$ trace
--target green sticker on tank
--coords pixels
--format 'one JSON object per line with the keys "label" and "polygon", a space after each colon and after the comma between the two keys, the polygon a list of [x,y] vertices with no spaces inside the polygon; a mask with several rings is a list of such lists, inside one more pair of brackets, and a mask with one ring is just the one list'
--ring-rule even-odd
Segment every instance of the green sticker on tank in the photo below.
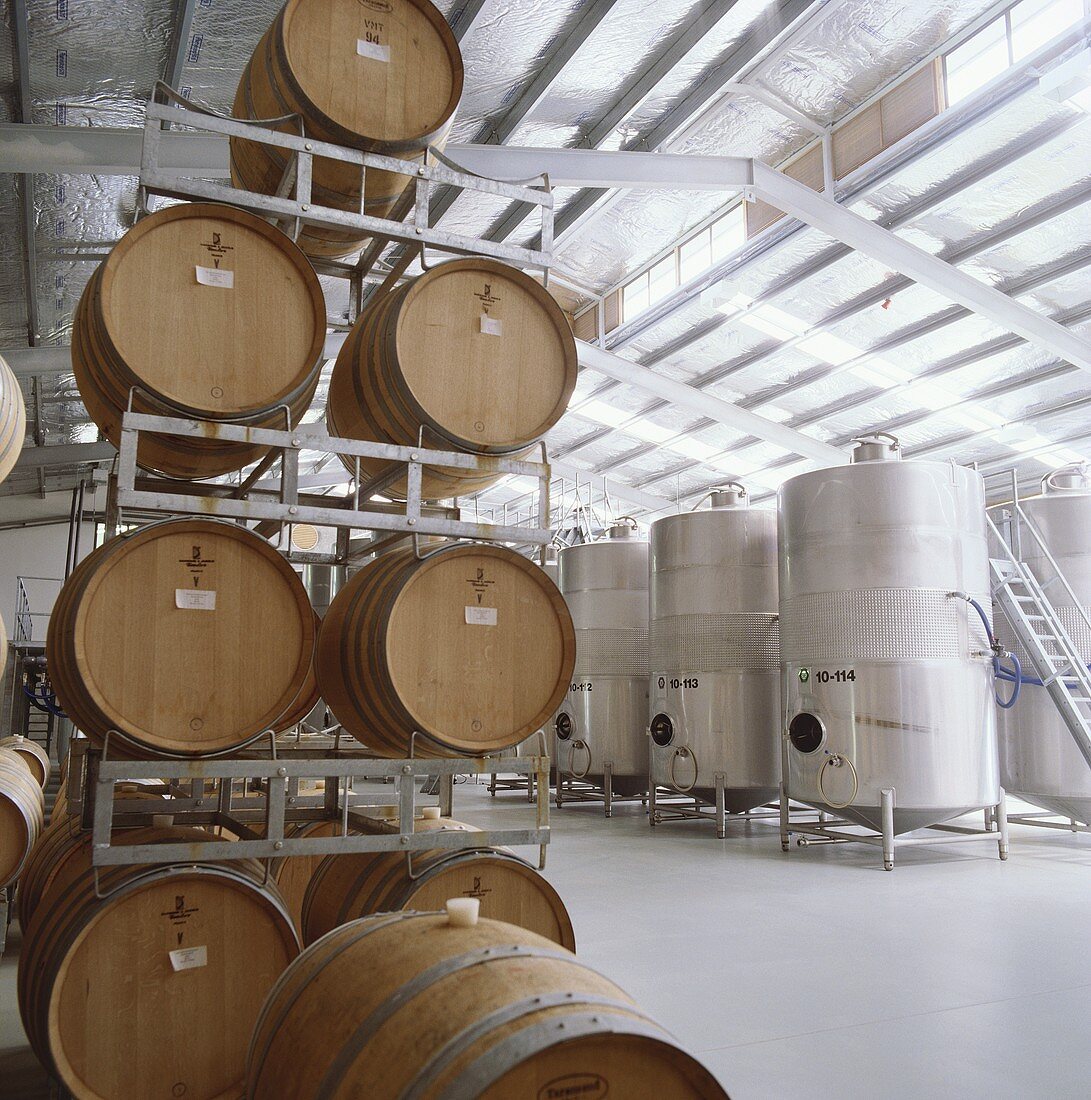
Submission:
{"label": "green sticker on tank", "polygon": [[798,677],[800,682],[805,683],[809,680],[810,676],[809,670],[806,668],[801,668],[798,673]]}

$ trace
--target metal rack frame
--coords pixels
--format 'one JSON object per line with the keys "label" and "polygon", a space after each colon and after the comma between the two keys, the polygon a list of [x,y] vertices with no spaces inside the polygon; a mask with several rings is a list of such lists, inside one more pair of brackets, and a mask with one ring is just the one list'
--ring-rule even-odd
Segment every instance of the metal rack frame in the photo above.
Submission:
{"label": "metal rack frame", "polygon": [[555,805],[560,808],[567,803],[603,803],[605,817],[611,818],[614,804],[639,801],[644,806],[648,805],[649,795],[647,790],[630,795],[615,794],[613,790],[612,762],[605,762],[603,766],[603,781],[601,785],[596,784],[582,776],[578,776],[557,770],[555,794]]}
{"label": "metal rack frame", "polygon": [[[119,523],[124,509],[151,513],[194,514],[237,520],[282,523],[300,523],[395,532],[410,536],[422,534],[547,546],[553,537],[549,527],[550,472],[544,443],[539,443],[540,461],[434,449],[424,446],[406,447],[331,436],[319,425],[302,425],[292,430],[257,428],[234,422],[211,422],[127,411],[122,418],[115,500]],[[223,497],[188,491],[187,483],[170,479],[141,478],[137,484],[137,452],[141,432],[266,445],[273,451],[242,485],[222,485]],[[535,478],[539,483],[537,529],[448,518],[444,510],[427,507],[421,497],[422,468],[426,466],[446,466],[488,474],[514,474]],[[366,481],[356,478],[352,494],[320,506],[301,498],[299,490],[299,458],[303,448],[356,458],[357,474],[361,458],[381,459],[390,464],[390,471]],[[404,476],[408,486],[404,505],[383,509],[369,507],[369,497]],[[246,499],[246,492],[261,475],[276,466],[276,499]]]}
{"label": "metal rack frame", "polygon": [[[109,758],[109,742],[100,750],[85,740],[74,742],[68,780],[68,811],[92,834],[92,863],[95,868],[195,861],[191,843],[112,846],[110,837],[116,825],[143,825],[164,814],[176,824],[227,828],[240,838],[229,845],[202,847],[199,862],[215,862],[243,858],[272,859],[360,852],[404,852],[411,862],[413,852],[530,845],[539,847],[539,868],[544,868],[549,835],[548,758],[537,756],[505,761],[483,758],[387,759],[368,756],[365,751],[296,749],[280,747],[272,737],[265,757],[252,752],[230,758],[131,760]],[[499,769],[536,775],[538,782],[537,817],[533,828],[414,832],[414,819],[423,807],[415,780],[428,776],[453,777],[457,774],[493,774]],[[353,800],[353,780],[390,778],[395,781],[396,803],[367,803]],[[157,779],[166,784],[163,801],[114,799],[118,782]],[[332,837],[286,837],[285,826],[310,821],[340,821],[343,831]],[[348,834],[353,823],[363,824],[384,806],[397,806],[397,817],[389,819],[390,833]],[[300,793],[302,779],[324,779],[325,790],[314,794]],[[441,793],[440,812],[451,812],[451,781]]]}
{"label": "metal rack frame", "polygon": [[[318,261],[314,266],[322,273],[348,278],[354,287],[356,307],[360,307],[363,285],[390,241],[408,245],[387,274],[396,280],[419,254],[423,266],[427,267],[424,249],[429,246],[451,254],[487,256],[519,267],[540,269],[547,276],[552,263],[555,203],[547,175],[518,182],[491,179],[464,170],[431,146],[425,153],[423,162],[407,161],[307,138],[302,116],[290,115],[275,119],[247,121],[225,116],[187,99],[160,81],[147,104],[140,165],[140,209],[147,211],[147,195],[227,203],[250,211],[279,225],[295,240],[304,224],[348,231],[373,239],[356,264]],[[187,177],[164,162],[163,126],[236,138],[278,148],[289,160],[276,195],[268,195],[236,188],[229,183]],[[435,186],[447,186],[529,204],[541,212],[540,248],[531,248],[459,233],[429,225],[430,194]],[[361,180],[360,211],[321,206],[312,200],[313,163],[315,156],[359,167]],[[369,169],[409,178],[404,192],[385,218],[365,213],[364,185]],[[293,135],[272,127],[292,125],[300,131]]]}
{"label": "metal rack frame", "polygon": [[703,820],[715,824],[718,839],[725,839],[727,823],[731,821],[770,823],[779,819],[779,809],[777,803],[767,803],[759,807],[738,813],[732,813],[726,809],[725,776],[717,772],[713,801],[669,787],[652,784],[649,793],[649,826],[654,826],[672,821],[685,820]]}
{"label": "metal rack frame", "polygon": [[1006,862],[1009,852],[1009,831],[1003,789],[996,805],[982,808],[985,814],[985,824],[983,830],[944,822],[926,827],[930,835],[920,836],[915,833],[894,836],[893,813],[896,802],[896,789],[891,787],[881,789],[882,831],[871,830],[857,822],[832,817],[818,823],[790,821],[788,796],[782,782],[780,798],[780,832],[782,852],[790,851],[792,834],[798,834],[797,846],[806,847],[816,844],[865,843],[882,848],[884,870],[891,871],[894,867],[896,846],[948,843],[975,840],[985,840],[997,843],[999,859]]}

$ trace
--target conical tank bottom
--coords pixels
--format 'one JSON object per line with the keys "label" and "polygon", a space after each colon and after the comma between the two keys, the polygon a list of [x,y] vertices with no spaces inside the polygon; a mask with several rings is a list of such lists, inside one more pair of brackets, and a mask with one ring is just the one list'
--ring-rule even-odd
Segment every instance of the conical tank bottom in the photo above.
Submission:
{"label": "conical tank bottom", "polygon": [[[894,834],[899,835],[946,822],[975,810],[983,810],[982,806],[957,807],[894,809]],[[843,818],[878,832],[882,833],[882,812],[880,806],[866,806],[855,804],[850,807],[836,808],[817,802],[807,803],[833,816]]]}
{"label": "conical tank bottom", "polygon": [[1019,791],[1008,792],[1014,797],[1042,808],[1051,812],[1086,825],[1091,823],[1091,798],[1075,796],[1070,797],[1035,794]]}
{"label": "conical tank bottom", "polygon": [[[776,802],[779,796],[779,789],[775,787],[763,788],[748,787],[744,788],[724,788],[725,810],[730,814],[742,814],[772,802]],[[690,791],[682,792],[665,786],[663,798],[686,797],[696,797],[715,806],[716,798],[715,788],[694,788]]]}

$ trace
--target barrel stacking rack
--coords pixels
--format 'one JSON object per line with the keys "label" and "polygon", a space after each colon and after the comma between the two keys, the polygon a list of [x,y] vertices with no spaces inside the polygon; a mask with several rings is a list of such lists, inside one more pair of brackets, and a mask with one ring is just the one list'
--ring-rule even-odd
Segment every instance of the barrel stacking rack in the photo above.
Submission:
{"label": "barrel stacking rack", "polygon": [[[335,230],[347,230],[372,240],[355,263],[320,259],[311,260],[317,273],[348,279],[350,286],[350,323],[363,307],[367,288],[394,286],[416,258],[428,269],[428,247],[453,255],[485,256],[519,268],[540,269],[548,280],[554,237],[554,202],[548,176],[517,183],[489,179],[461,170],[434,147],[428,149],[424,162],[417,164],[307,138],[303,120],[297,115],[265,121],[246,121],[222,115],[186,99],[167,85],[158,81],[152,100],[147,103],[142,148],[138,210],[146,214],[150,194],[184,200],[228,203],[267,218],[296,241],[304,224]],[[238,189],[227,182],[187,177],[171,164],[167,127],[229,138],[233,137],[277,148],[289,160],[276,195]],[[429,226],[429,200],[435,187],[449,187],[531,205],[540,221],[540,241],[536,249]],[[319,205],[312,200],[312,169],[315,156],[359,167],[362,195],[368,170],[409,176],[409,184],[385,217]],[[391,241],[401,243],[400,255],[384,264],[379,264]],[[298,124],[299,136],[271,128],[288,122]]]}
{"label": "barrel stacking rack", "polygon": [[[66,783],[67,811],[92,837],[92,863],[97,868],[194,861],[192,844],[112,845],[111,833],[118,824],[147,824],[165,814],[177,825],[217,826],[239,838],[233,844],[202,846],[200,862],[387,851],[414,852],[502,846],[537,845],[541,868],[550,836],[548,758],[542,753],[514,758],[430,756],[423,737],[414,733],[406,759],[379,758],[347,734],[319,738],[279,737],[270,730],[231,755],[147,759],[112,733],[100,744],[76,740]],[[135,412],[131,393],[108,490],[107,534],[139,520],[192,515],[251,525],[267,537],[301,523],[337,528],[336,562],[346,562],[352,532],[371,532],[364,555],[407,541],[423,556],[422,537],[470,539],[544,548],[548,543],[550,469],[543,444],[533,459],[435,449],[421,436],[418,446],[397,446],[334,436],[315,423],[280,429],[237,421],[208,421]],[[387,219],[320,206],[311,201],[311,161],[316,155],[374,170],[407,174],[406,162],[307,139],[269,128],[286,120],[256,123],[216,115],[159,84],[146,113],[140,179],[140,209],[146,213],[148,195],[230,204],[270,219],[294,238],[304,224],[356,231],[373,239],[356,264],[319,260],[317,271],[350,280],[350,316],[364,305],[366,286],[392,287],[416,258],[427,268],[426,247],[457,255],[481,255],[547,273],[551,261],[553,198],[546,179],[515,185],[472,176],[430,156],[427,163],[407,166],[411,182]],[[162,164],[170,139],[165,126],[266,143],[293,155],[277,195],[238,190],[224,182],[180,178],[178,170]],[[421,778],[434,776],[441,813],[450,815],[454,775],[519,773],[536,792],[534,816],[524,828],[478,831],[414,832],[414,819],[422,815]],[[451,186],[530,203],[542,213],[541,248],[531,249],[469,237],[428,226],[429,194],[434,186]],[[422,500],[422,470],[430,466],[469,470],[482,476],[519,475],[539,482],[537,526],[463,520],[457,506]],[[239,482],[186,482],[145,473],[136,465],[141,436],[151,434],[245,443],[270,448],[263,461]],[[331,498],[300,490],[300,457],[305,449],[337,456],[356,473],[349,496]],[[355,786],[365,779],[394,781],[396,817],[379,812],[379,791],[370,804]],[[162,801],[126,798],[118,783],[158,780]],[[339,836],[298,836],[294,825],[317,821],[340,822]],[[380,815],[389,822],[388,832],[355,832],[354,826]],[[376,274],[376,265],[391,242],[404,244],[399,257]],[[396,481],[404,485],[401,502],[371,499]],[[361,459],[381,460],[381,475],[360,477]]]}

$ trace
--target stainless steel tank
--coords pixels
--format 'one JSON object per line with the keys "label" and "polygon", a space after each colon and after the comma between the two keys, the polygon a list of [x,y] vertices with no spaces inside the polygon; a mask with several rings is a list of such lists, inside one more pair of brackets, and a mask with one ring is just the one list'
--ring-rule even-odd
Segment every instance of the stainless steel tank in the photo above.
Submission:
{"label": "stainless steel tank", "polygon": [[856,449],[851,465],[801,474],[785,482],[778,494],[780,569],[780,635],[784,676],[786,795],[881,831],[882,790],[893,790],[893,833],[912,831],[1000,801],[996,725],[989,644],[977,614],[958,593],[967,593],[987,607],[990,594],[983,483],[979,473],[949,463],[901,460],[897,442],[868,441]]}
{"label": "stainless steel tank", "polygon": [[[1025,683],[1013,709],[999,711],[1000,762],[1002,783],[1006,791],[1050,811],[1091,825],[1091,771],[1045,689]],[[1091,614],[1091,470],[1084,466],[1056,471],[1043,480],[1042,495],[1019,502],[1075,594],[1075,603],[1060,585],[1050,585],[1047,595],[1085,663],[1091,663],[1091,633],[1080,609]],[[1040,547],[1028,533],[1022,536],[1022,558],[1039,580],[1046,580],[1053,574]],[[1034,668],[1002,612],[994,609],[994,629],[1003,645],[1016,653],[1031,676]]]}
{"label": "stainless steel tank", "polygon": [[652,523],[650,534],[650,666],[649,691],[651,774],[653,783],[715,802],[717,777],[721,777],[726,811],[741,813],[776,797],[780,781],[781,703],[778,628],[777,519],[774,511],[749,508],[745,488],[733,486],[713,494],[710,509],[669,516]]}
{"label": "stainless steel tank", "polygon": [[600,783],[608,767],[616,793],[624,795],[646,790],[648,779],[648,544],[633,527],[620,523],[610,528],[603,539],[562,549],[559,554],[559,586],[572,615],[576,636],[576,661],[570,691],[555,720],[554,757],[559,772]]}

